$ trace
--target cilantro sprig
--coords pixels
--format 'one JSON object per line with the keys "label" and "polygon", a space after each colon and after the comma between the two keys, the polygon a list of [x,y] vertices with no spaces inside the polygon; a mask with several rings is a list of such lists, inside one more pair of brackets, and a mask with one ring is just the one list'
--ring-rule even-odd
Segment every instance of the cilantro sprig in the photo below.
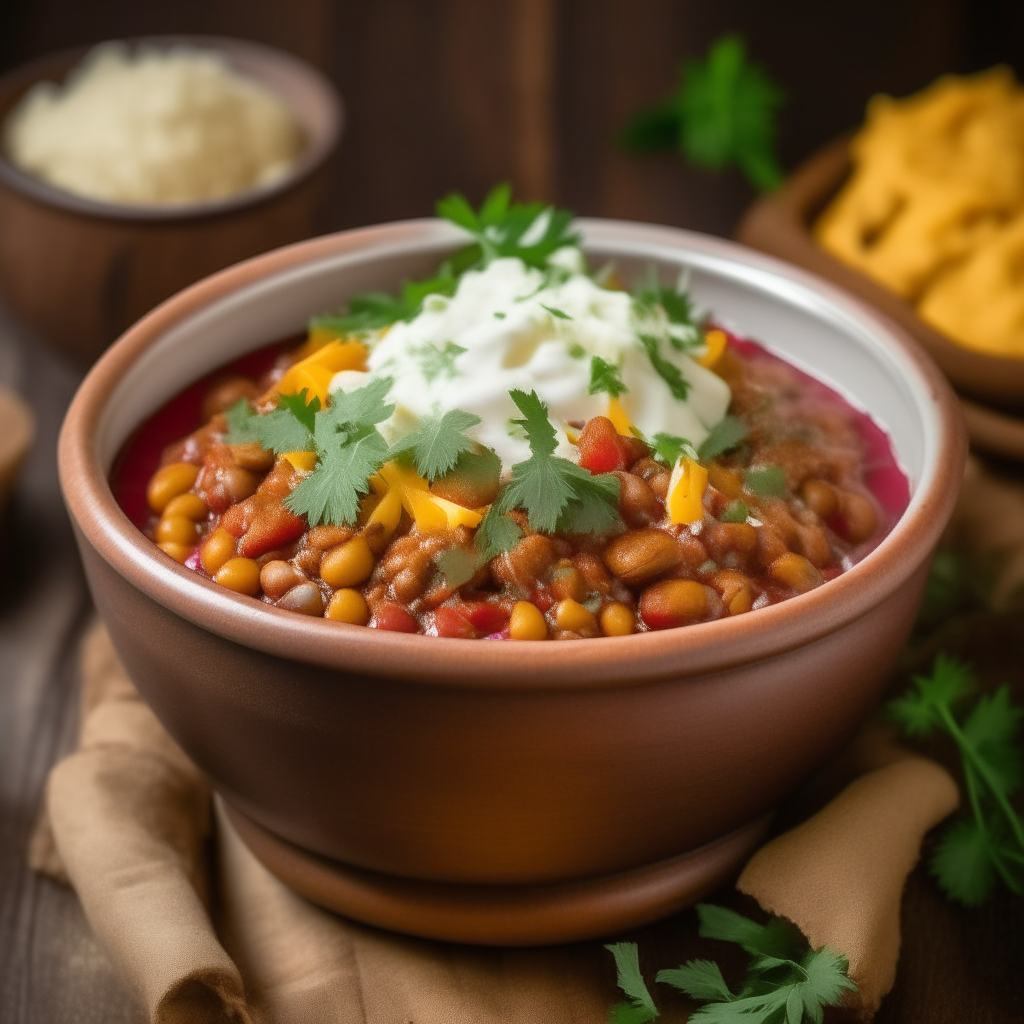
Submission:
{"label": "cilantro sprig", "polygon": [[411,457],[419,474],[431,482],[455,468],[463,453],[473,453],[475,446],[474,442],[465,432],[480,423],[480,416],[456,409],[424,418],[414,430],[398,440],[390,449],[391,458]]}
{"label": "cilantro sprig", "polygon": [[[712,1024],[800,1024],[804,1019],[819,1024],[825,1007],[839,1005],[847,993],[857,990],[849,976],[847,958],[825,947],[814,951],[794,928],[777,917],[763,925],[726,908],[701,903],[697,908],[700,936],[735,943],[750,956],[747,978],[735,993],[726,982],[717,963],[709,960],[692,960],[674,969],[660,970],[655,981],[674,987],[703,1005],[688,1019]],[[637,944],[624,942],[606,946],[615,959],[618,985],[627,999],[613,1006],[609,1013],[609,1024],[647,1024],[661,1015],[641,974]]]}
{"label": "cilantro sprig", "polygon": [[617,528],[621,522],[617,508],[619,481],[613,474],[593,474],[569,460],[554,455],[557,445],[556,432],[549,419],[547,407],[533,390],[530,394],[514,388],[508,393],[524,417],[513,421],[524,430],[531,449],[531,458],[513,466],[511,479],[492,506],[492,513],[500,516],[519,508],[526,511],[529,524],[535,531],[546,533],[607,533]]}
{"label": "cilantro sprig", "polygon": [[476,241],[458,256],[459,268],[482,267],[499,258],[515,256],[531,267],[546,270],[549,257],[559,249],[579,244],[579,234],[571,229],[573,212],[538,203],[511,203],[511,187],[505,182],[495,187],[485,198],[479,210],[475,211],[461,193],[451,193],[436,204],[437,215],[466,230]]}
{"label": "cilantro sprig", "polygon": [[689,59],[683,65],[680,84],[668,99],[638,114],[620,135],[620,146],[631,153],[649,153],[678,148],[693,164],[715,170],[735,164],[755,188],[767,192],[780,186],[783,176],[775,155],[776,116],[785,94],[759,66],[747,60],[745,43],[738,35],[725,35],[712,44],[704,60]]}
{"label": "cilantro sprig", "polygon": [[588,393],[593,396],[604,392],[614,399],[629,391],[622,380],[620,368],[616,365],[608,362],[601,357],[594,355],[591,360],[590,382],[588,388]]}
{"label": "cilantro sprig", "polygon": [[1012,705],[1007,685],[977,698],[969,711],[962,707],[976,689],[973,671],[968,664],[940,653],[930,675],[914,677],[909,691],[888,705],[888,714],[910,738],[923,739],[940,730],[953,739],[960,752],[971,817],[960,819],[947,828],[933,854],[929,869],[949,898],[966,906],[977,906],[993,894],[998,879],[1015,894],[1024,894],[1024,823],[1010,801],[1024,779],[1018,734],[1024,708]]}

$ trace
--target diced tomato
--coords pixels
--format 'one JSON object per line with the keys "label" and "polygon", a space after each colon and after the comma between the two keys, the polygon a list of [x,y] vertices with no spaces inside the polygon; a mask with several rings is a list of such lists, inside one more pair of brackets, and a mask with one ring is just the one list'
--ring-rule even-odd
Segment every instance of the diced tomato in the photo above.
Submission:
{"label": "diced tomato", "polygon": [[619,435],[611,420],[603,416],[595,416],[587,422],[577,441],[580,454],[579,465],[595,474],[628,469],[636,459],[632,457],[631,446],[626,443],[627,439]]}
{"label": "diced tomato", "polygon": [[377,607],[370,625],[375,628],[388,631],[411,633],[418,632],[419,627],[415,618],[402,606],[394,603],[386,602]]}
{"label": "diced tomato", "polygon": [[540,588],[536,588],[533,592],[529,600],[538,607],[541,612],[547,612],[554,605],[555,601],[554,597],[546,589]]}
{"label": "diced tomato", "polygon": [[433,614],[435,627],[438,636],[468,639],[477,639],[477,631],[467,618],[457,608],[445,605],[436,608]]}
{"label": "diced tomato", "polygon": [[258,512],[240,541],[238,547],[238,554],[248,558],[256,558],[269,551],[286,546],[300,537],[306,530],[306,517],[296,515],[279,503],[275,502],[267,505]]}
{"label": "diced tomato", "polygon": [[499,605],[486,601],[466,602],[458,608],[480,634],[486,635],[501,631],[508,622],[509,616]]}

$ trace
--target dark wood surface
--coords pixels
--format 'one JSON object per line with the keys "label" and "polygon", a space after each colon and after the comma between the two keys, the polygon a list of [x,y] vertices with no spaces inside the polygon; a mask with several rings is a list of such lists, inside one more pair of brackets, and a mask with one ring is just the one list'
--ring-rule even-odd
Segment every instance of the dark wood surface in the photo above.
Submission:
{"label": "dark wood surface", "polygon": [[[91,610],[56,482],[55,451],[57,424],[76,383],[76,373],[40,348],[0,311],[0,380],[19,385],[38,410],[41,432],[2,533],[2,603],[0,607],[0,1021],[4,1024],[134,1024],[143,1020],[142,1012],[93,937],[72,891],[30,873],[24,858],[49,767],[72,742],[76,715],[76,643]],[[947,903],[920,868],[910,879],[903,902],[904,940],[896,987],[883,1004],[878,1024],[1018,1024],[1024,1017],[1021,965],[1024,948],[1024,900],[1002,896],[978,911],[957,910]],[[1020,667],[1024,653],[1024,617],[964,624],[948,643],[975,659],[988,682],[1009,677],[1024,695]],[[685,914],[623,938],[637,938],[648,976],[693,956],[719,956],[721,951],[696,938],[693,915]],[[596,977],[603,971],[610,1001],[615,997],[609,956],[595,942],[585,957]],[[657,992],[668,1023],[686,1020],[687,1006],[662,985]],[[725,891],[714,898],[742,906],[736,894]]]}

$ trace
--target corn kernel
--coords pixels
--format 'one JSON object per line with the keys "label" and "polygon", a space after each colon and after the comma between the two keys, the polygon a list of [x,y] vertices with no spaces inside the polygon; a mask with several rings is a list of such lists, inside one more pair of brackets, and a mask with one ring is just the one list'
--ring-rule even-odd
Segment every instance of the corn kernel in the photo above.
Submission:
{"label": "corn kernel", "polygon": [[360,625],[365,625],[369,620],[369,609],[363,596],[359,591],[349,588],[344,588],[336,591],[329,604],[326,613],[326,617],[334,621]]}
{"label": "corn kernel", "polygon": [[183,563],[187,560],[193,549],[192,546],[166,541],[158,544],[158,547],[165,553],[179,563]]}
{"label": "corn kernel", "polygon": [[213,576],[227,561],[235,555],[235,538],[224,529],[218,528],[211,533],[201,547],[200,552],[200,561],[204,569]]}
{"label": "corn kernel", "polygon": [[214,581],[225,588],[244,595],[255,596],[260,592],[260,567],[255,560],[242,557],[235,557],[227,560],[221,567],[214,576]]}
{"label": "corn kernel", "polygon": [[632,634],[635,630],[635,620],[633,611],[626,605],[619,602],[610,602],[601,609],[599,620],[602,633],[607,636],[618,636]]}
{"label": "corn kernel", "polygon": [[175,497],[189,491],[194,484],[199,474],[199,467],[190,464],[178,462],[167,465],[158,470],[151,479],[147,488],[147,501],[153,512],[162,513],[171,500]]}
{"label": "corn kernel", "polygon": [[174,543],[187,546],[194,546],[198,539],[199,529],[196,523],[190,519],[180,515],[170,516],[164,515],[159,522],[156,529],[155,538],[158,543]]}
{"label": "corn kernel", "polygon": [[320,577],[333,588],[349,588],[365,581],[370,575],[374,566],[374,557],[365,539],[358,536],[331,549],[324,555],[320,565]]}
{"label": "corn kernel", "polygon": [[559,602],[556,608],[555,616],[558,629],[576,632],[597,632],[598,624],[595,615],[580,603],[571,599],[566,599]]}
{"label": "corn kernel", "polygon": [[518,601],[513,608],[509,625],[511,639],[524,640],[546,640],[548,636],[547,625],[543,615],[535,605],[526,601]]}

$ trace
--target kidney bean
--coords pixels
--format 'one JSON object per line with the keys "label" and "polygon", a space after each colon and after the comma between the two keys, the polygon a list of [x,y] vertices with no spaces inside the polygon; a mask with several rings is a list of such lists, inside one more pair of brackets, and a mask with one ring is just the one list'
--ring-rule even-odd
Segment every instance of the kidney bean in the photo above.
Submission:
{"label": "kidney bean", "polygon": [[322,617],[324,610],[323,599],[320,591],[316,584],[310,581],[306,581],[291,588],[275,603],[278,607],[316,617]]}
{"label": "kidney bean", "polygon": [[646,625],[653,630],[672,628],[702,619],[708,612],[708,589],[702,584],[692,580],[671,579],[658,582],[647,587],[641,595],[639,605],[640,616]]}
{"label": "kidney bean", "polygon": [[623,520],[631,527],[641,527],[648,526],[661,520],[664,514],[664,508],[648,484],[639,476],[631,472],[616,471],[614,475],[620,480],[618,507]]}
{"label": "kidney bean", "polygon": [[260,572],[260,584],[265,594],[275,600],[281,597],[294,587],[306,581],[304,576],[294,566],[283,560],[270,560],[263,565]]}
{"label": "kidney bean", "polygon": [[612,540],[604,551],[604,562],[613,575],[632,586],[641,585],[675,568],[683,558],[676,539],[663,530],[653,528],[632,531]]}

